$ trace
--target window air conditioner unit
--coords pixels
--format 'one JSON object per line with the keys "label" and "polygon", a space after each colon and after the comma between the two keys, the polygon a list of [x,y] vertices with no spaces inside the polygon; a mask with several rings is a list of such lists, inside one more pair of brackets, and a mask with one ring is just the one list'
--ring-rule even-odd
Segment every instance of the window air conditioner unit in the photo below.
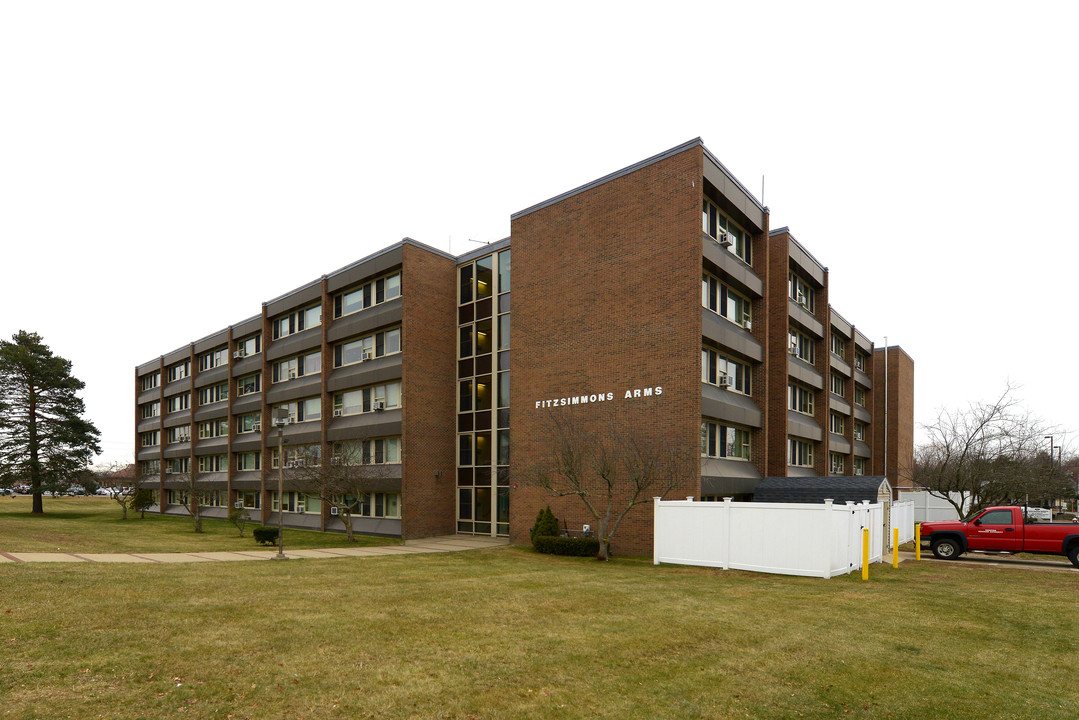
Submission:
{"label": "window air conditioner unit", "polygon": [[806,306],[807,304],[807,298],[805,294],[798,292],[796,296],[796,301],[799,305]]}
{"label": "window air conditioner unit", "polygon": [[373,410],[377,411],[381,411],[385,410],[385,400],[375,400],[373,404]]}
{"label": "window air conditioner unit", "polygon": [[331,465],[337,465],[341,464],[341,460],[340,458],[335,456],[336,457],[331,457],[330,462]]}
{"label": "window air conditioner unit", "polygon": [[338,516],[339,514],[338,508],[335,506],[331,506],[330,511],[330,515],[333,516]]}
{"label": "window air conditioner unit", "polygon": [[171,474],[173,473],[173,469],[171,467],[167,467],[165,470],[165,474]]}
{"label": "window air conditioner unit", "polygon": [[234,359],[241,359],[245,356],[243,351],[241,350],[236,350],[233,355]]}
{"label": "window air conditioner unit", "polygon": [[336,417],[341,417],[343,413],[343,409],[335,409],[333,412],[333,416]]}
{"label": "window air conditioner unit", "polygon": [[718,231],[717,241],[721,247],[729,247],[733,245],[733,242],[731,234],[723,230]]}
{"label": "window air conditioner unit", "polygon": [[296,465],[295,461],[286,461],[284,465],[285,469],[291,469],[296,467]]}
{"label": "window air conditioner unit", "polygon": [[366,361],[373,359],[373,353],[370,351],[363,351],[361,357],[361,362]]}
{"label": "window air conditioner unit", "polygon": [[292,380],[297,378],[297,371],[291,370],[288,373],[288,380]]}
{"label": "window air conditioner unit", "polygon": [[237,509],[242,509],[243,507],[243,502],[241,501],[236,501],[234,504],[234,508]]}
{"label": "window air conditioner unit", "polygon": [[718,379],[718,386],[722,388],[728,388],[733,386],[733,382],[732,378],[728,375],[720,375]]}
{"label": "window air conditioner unit", "polygon": [[261,430],[261,423],[255,423],[252,427],[252,431],[256,431],[260,432]]}
{"label": "window air conditioner unit", "polygon": [[747,330],[751,331],[752,329],[752,321],[748,319],[747,318],[744,322],[744,328]]}

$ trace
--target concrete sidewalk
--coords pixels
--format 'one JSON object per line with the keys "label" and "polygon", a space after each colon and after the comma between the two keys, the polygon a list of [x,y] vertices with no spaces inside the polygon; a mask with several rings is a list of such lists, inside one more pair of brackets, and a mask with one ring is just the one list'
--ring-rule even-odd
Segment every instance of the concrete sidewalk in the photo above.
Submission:
{"label": "concrete sidewalk", "polygon": [[[276,548],[264,550],[175,553],[94,553],[0,552],[0,563],[41,562],[66,563],[183,563],[202,562],[229,562],[273,559],[277,553]],[[442,536],[407,541],[402,545],[395,545],[368,547],[347,547],[308,549],[285,549],[285,556],[290,559],[320,559],[340,557],[359,557],[454,552],[508,546],[508,539],[482,536]]]}

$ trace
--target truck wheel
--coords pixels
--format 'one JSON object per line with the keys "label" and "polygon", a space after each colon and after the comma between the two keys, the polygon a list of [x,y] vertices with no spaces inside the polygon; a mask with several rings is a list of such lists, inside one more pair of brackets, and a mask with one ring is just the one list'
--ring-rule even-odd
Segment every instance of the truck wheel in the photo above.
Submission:
{"label": "truck wheel", "polygon": [[1079,543],[1077,543],[1072,545],[1067,554],[1069,559],[1075,568],[1079,568]]}
{"label": "truck wheel", "polygon": [[958,542],[950,537],[936,540],[932,543],[931,549],[934,555],[937,559],[950,560],[959,557],[962,551]]}

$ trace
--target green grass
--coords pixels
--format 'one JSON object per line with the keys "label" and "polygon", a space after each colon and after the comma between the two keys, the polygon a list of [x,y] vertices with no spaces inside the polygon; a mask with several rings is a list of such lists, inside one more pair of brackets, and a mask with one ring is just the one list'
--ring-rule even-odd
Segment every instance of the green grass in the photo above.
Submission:
{"label": "green grass", "polygon": [[180,565],[0,564],[0,718],[566,718],[887,718],[949,720],[1028,718],[1074,720],[1079,714],[1075,661],[1079,654],[1079,575],[905,562],[898,570],[874,565],[868,584],[855,575],[826,580],[665,566],[623,559],[607,564],[510,549],[399,557]]}
{"label": "green grass", "polygon": [[[0,552],[23,552],[113,553],[118,552],[195,552],[255,549],[259,547],[252,538],[251,528],[258,526],[257,522],[249,522],[243,537],[239,537],[237,527],[223,519],[203,518],[203,534],[194,533],[192,519],[187,516],[165,516],[148,512],[144,518],[129,512],[127,521],[121,519],[121,509],[113,499],[102,497],[46,497],[43,501],[44,515],[30,515],[31,498],[27,496],[0,497]],[[343,533],[323,533],[285,528],[285,547],[294,549],[345,546],[347,542]],[[357,535],[357,545],[377,545],[398,543],[393,539]]]}

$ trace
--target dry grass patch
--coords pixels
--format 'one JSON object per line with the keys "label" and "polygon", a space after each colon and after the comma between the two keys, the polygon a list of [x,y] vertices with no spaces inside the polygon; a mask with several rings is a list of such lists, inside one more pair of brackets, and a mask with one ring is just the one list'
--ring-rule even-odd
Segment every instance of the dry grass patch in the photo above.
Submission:
{"label": "dry grass patch", "polygon": [[0,612],[0,717],[92,717],[291,718],[821,718],[1079,718],[1079,694],[1073,681],[1079,618],[1073,598],[1079,578],[1061,573],[1038,576],[987,567],[982,573],[938,564],[875,569],[870,584],[853,577],[822,580],[651,565],[624,559],[607,565],[507,549],[438,555],[183,566],[2,565]]}

